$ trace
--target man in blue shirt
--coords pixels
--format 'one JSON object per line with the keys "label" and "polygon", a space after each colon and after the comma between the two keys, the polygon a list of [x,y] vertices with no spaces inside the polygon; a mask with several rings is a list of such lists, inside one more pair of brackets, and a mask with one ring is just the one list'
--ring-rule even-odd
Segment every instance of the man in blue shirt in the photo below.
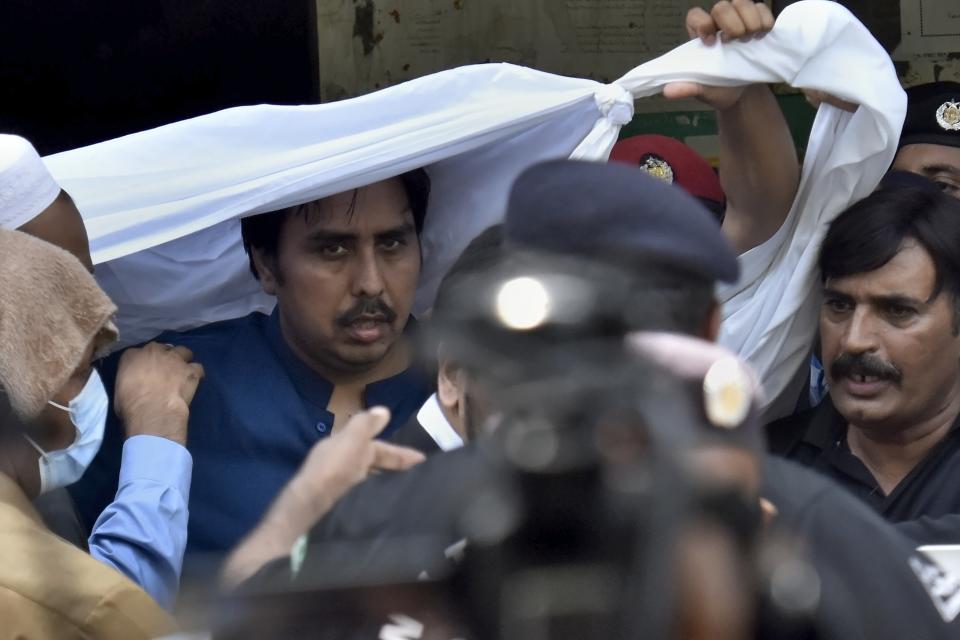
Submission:
{"label": "man in blue shirt", "polygon": [[[277,306],[270,316],[258,313],[180,333],[163,334],[158,341],[189,348],[207,372],[191,407],[189,449],[195,461],[190,504],[188,553],[222,553],[235,545],[258,521],[281,488],[292,477],[313,445],[365,408],[380,405],[389,408],[393,419],[382,434],[388,436],[407,421],[430,394],[429,379],[411,366],[410,314],[421,265],[419,238],[429,193],[429,178],[422,169],[344,193],[244,220],[241,229],[253,272],[266,292],[277,297]],[[72,493],[87,526],[93,523],[115,492],[121,443],[120,426],[112,417],[101,453]],[[116,355],[102,363],[101,372],[110,389],[118,360]]]}

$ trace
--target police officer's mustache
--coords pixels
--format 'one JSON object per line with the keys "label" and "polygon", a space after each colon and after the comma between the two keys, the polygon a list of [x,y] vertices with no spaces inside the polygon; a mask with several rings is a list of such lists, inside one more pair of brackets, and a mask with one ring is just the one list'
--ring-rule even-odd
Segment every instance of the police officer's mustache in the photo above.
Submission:
{"label": "police officer's mustache", "polygon": [[365,298],[358,301],[348,310],[337,317],[337,324],[343,327],[346,327],[358,321],[373,321],[384,322],[388,324],[392,324],[397,316],[396,312],[380,298]]}
{"label": "police officer's mustache", "polygon": [[900,370],[892,363],[867,353],[854,354],[846,352],[840,355],[833,363],[831,367],[831,374],[834,379],[847,378],[875,378],[881,380],[886,380],[898,383],[902,377]]}

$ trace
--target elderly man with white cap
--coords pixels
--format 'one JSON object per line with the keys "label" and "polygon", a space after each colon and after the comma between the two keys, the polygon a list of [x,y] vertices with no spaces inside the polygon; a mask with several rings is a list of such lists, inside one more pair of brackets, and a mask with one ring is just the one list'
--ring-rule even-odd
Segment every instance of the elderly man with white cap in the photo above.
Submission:
{"label": "elderly man with white cap", "polygon": [[86,231],[81,215],[69,195],[60,188],[29,141],[17,135],[0,134],[0,228],[18,230],[56,245],[75,255],[89,270],[93,270]]}
{"label": "elderly man with white cap", "polygon": [[184,546],[191,461],[180,440],[185,440],[188,408],[203,371],[186,350],[153,344],[126,354],[117,411],[124,416],[129,435],[124,452],[124,479],[114,501],[90,536],[90,556],[45,529],[30,501],[40,495],[76,482],[100,447],[108,408],[107,394],[92,361],[98,352],[112,343],[117,334],[112,318],[117,309],[76,258],[60,248],[20,232],[0,229],[0,462],[0,544],[6,552],[0,571],[0,617],[3,621],[2,637],[111,638],[149,638],[174,631],[175,623],[160,605],[172,605]]}
{"label": "elderly man with white cap", "polygon": [[[187,427],[186,410],[170,413],[167,393],[185,376],[193,380],[186,385],[196,388],[196,367],[189,351],[151,343],[133,358],[140,361],[117,379],[116,388],[136,407],[125,415],[124,482],[117,493],[113,509],[103,515],[88,538],[83,533],[65,486],[79,479],[98,448],[108,410],[107,396],[96,370],[86,365],[84,382],[73,400],[53,405],[67,413],[76,430],[74,441],[34,444],[40,453],[39,484],[30,496],[49,527],[81,548],[88,548],[93,557],[133,579],[162,606],[172,607],[176,596],[186,536],[187,504],[193,460],[185,447]],[[93,271],[85,226],[73,201],[58,185],[31,144],[20,136],[0,134],[0,233],[16,230],[72,253],[88,271]],[[15,305],[19,314],[3,313],[5,331],[21,331],[38,324],[52,335],[60,329],[51,313],[77,295],[72,283],[46,268],[39,257],[30,272],[36,283],[29,298],[8,279],[2,282],[0,305]],[[44,243],[27,240],[5,242],[10,255],[0,256],[0,263],[8,268],[32,249],[34,255],[45,259]],[[0,371],[10,371],[18,364],[5,350],[0,330]],[[48,362],[54,337],[36,347]],[[111,304],[88,276],[89,289]],[[8,393],[12,377],[0,381],[0,390]],[[41,313],[46,316],[46,323],[38,323]],[[88,353],[85,360],[88,364],[94,354]]]}
{"label": "elderly man with white cap", "polygon": [[[63,191],[50,173],[33,145],[23,137],[0,133],[0,229],[18,230],[51,243],[73,254],[91,273],[93,269],[86,231],[81,215],[68,194]],[[35,505],[49,527],[62,537],[80,546],[86,544],[85,533],[72,502],[65,490],[56,489],[39,497]]]}

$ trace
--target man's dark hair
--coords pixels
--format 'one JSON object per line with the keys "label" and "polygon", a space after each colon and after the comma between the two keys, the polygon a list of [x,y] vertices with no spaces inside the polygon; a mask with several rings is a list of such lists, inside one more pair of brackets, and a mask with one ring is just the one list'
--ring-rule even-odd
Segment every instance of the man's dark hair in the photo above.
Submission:
{"label": "man's dark hair", "polygon": [[[628,274],[630,282],[629,308],[622,310],[627,315],[625,330],[665,331],[700,336],[710,311],[715,303],[714,284],[678,268],[653,262],[637,262],[632,256],[620,257],[605,256],[592,259]],[[447,316],[461,312],[462,300],[476,296],[477,278],[506,264],[511,253],[505,250],[503,226],[499,224],[490,227],[476,237],[464,250],[448,271],[439,285],[432,311],[432,318],[437,322],[450,320]]]}
{"label": "man's dark hair", "polygon": [[[465,345],[472,342],[470,328],[476,328],[466,318],[471,316],[471,310],[465,309],[464,300],[475,300],[478,281],[502,265],[506,255],[503,245],[503,224],[496,224],[483,231],[468,244],[444,275],[438,287],[431,310],[426,332],[420,337],[424,339],[421,345],[422,366],[427,371],[436,372],[438,347],[445,342],[444,355],[445,359],[470,360],[475,354],[470,348],[464,349]],[[455,339],[451,341],[444,340],[452,335]]]}
{"label": "man's dark hair", "polygon": [[[617,312],[623,316],[622,331],[665,331],[700,336],[715,300],[713,283],[672,265],[650,262],[639,263],[633,258],[619,259],[606,256],[582,262],[584,278],[604,277],[595,273],[589,276],[586,272],[594,261],[622,274],[630,292]],[[551,271],[552,267],[547,254],[508,251],[504,246],[503,225],[494,225],[477,236],[464,250],[445,275],[437,291],[431,317],[434,323],[455,323],[464,310],[465,302],[479,296],[478,285],[484,275],[533,267]],[[553,265],[563,270],[574,268],[576,258],[560,257],[563,264]]]}
{"label": "man's dark hair", "polygon": [[459,305],[464,287],[474,287],[476,277],[481,276],[491,271],[503,261],[505,254],[503,246],[503,224],[496,224],[483,231],[470,242],[444,276],[439,285],[431,312],[431,318],[443,321],[448,313],[457,309],[450,309]]}
{"label": "man's dark hair", "polygon": [[914,240],[928,252],[935,266],[937,279],[929,300],[935,299],[944,288],[953,295],[956,302],[960,302],[960,201],[938,191],[914,188],[887,188],[877,191],[851,206],[833,221],[822,244],[819,262],[822,281],[870,272],[883,267],[899,253],[905,241]]}
{"label": "man's dark hair", "polygon": [[692,274],[663,265],[649,264],[634,264],[631,268],[633,286],[630,298],[630,309],[627,321],[631,331],[662,331],[702,337],[710,311],[716,303],[713,283]]}
{"label": "man's dark hair", "polygon": [[[280,234],[286,220],[292,215],[298,214],[306,216],[311,210],[314,201],[248,217],[241,219],[241,234],[244,248],[248,255],[250,270],[258,280],[259,276],[254,262],[252,248],[258,249],[267,259],[276,260]],[[397,176],[401,180],[413,215],[416,231],[419,236],[424,224],[431,186],[430,178],[422,167]],[[349,210],[351,214],[356,206],[357,189],[354,193]]]}
{"label": "man's dark hair", "polygon": [[726,203],[702,197],[696,196],[696,199],[715,217],[719,224],[722,224],[725,218],[726,207]]}

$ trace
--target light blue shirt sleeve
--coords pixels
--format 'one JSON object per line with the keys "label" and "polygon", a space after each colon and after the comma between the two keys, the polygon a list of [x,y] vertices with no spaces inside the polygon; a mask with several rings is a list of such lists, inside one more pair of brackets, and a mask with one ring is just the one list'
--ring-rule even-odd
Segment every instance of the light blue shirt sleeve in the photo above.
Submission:
{"label": "light blue shirt sleeve", "polygon": [[192,457],[186,448],[170,440],[156,436],[141,435],[126,439],[123,448],[117,495],[114,500],[97,519],[89,539],[89,549],[93,557],[123,573],[146,591],[164,608],[171,610],[176,600],[187,538],[188,502],[192,472]]}

